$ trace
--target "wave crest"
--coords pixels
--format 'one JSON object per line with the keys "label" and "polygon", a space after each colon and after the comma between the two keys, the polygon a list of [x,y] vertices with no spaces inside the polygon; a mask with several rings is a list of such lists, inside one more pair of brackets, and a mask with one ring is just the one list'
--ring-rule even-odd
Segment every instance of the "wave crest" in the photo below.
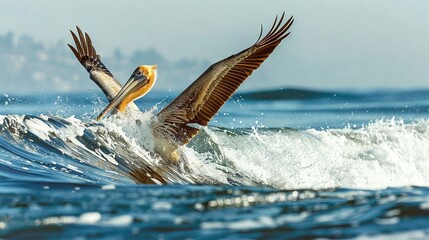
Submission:
{"label": "wave crest", "polygon": [[189,163],[190,173],[181,172],[177,167],[165,165],[159,157],[151,153],[152,142],[149,124],[153,115],[151,111],[131,117],[111,117],[101,122],[84,122],[73,117],[64,118],[41,115],[37,116],[26,116],[10,115],[0,116],[0,167],[5,170],[0,173],[4,179],[18,179],[32,181],[49,181],[126,184],[134,182],[157,184],[191,184],[195,183],[209,184],[250,185],[266,186],[285,189],[310,188],[314,189],[338,187],[369,188],[382,188],[390,186],[429,185],[429,120],[423,119],[407,124],[400,120],[380,120],[359,129],[348,128],[331,130],[297,130],[285,128],[259,129],[241,129],[235,130],[213,127],[203,128],[199,135],[187,146],[181,148]]}

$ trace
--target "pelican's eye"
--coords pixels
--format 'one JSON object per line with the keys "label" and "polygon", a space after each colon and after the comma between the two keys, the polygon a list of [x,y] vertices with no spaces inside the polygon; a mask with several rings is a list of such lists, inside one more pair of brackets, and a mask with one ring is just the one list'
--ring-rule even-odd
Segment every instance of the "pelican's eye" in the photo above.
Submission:
{"label": "pelican's eye", "polygon": [[139,82],[142,82],[146,80],[147,78],[143,73],[139,71],[139,73],[138,71],[135,75],[135,80]]}

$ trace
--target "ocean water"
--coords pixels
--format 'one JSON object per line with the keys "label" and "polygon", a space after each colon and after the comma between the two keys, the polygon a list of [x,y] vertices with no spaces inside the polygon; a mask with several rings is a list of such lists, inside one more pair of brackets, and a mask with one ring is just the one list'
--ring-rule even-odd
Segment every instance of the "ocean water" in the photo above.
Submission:
{"label": "ocean water", "polygon": [[136,102],[144,112],[107,117],[99,122],[93,120],[106,105],[106,100],[97,92],[65,94],[14,96],[5,94],[0,96],[0,237],[6,239],[266,239],[326,238],[391,239],[427,239],[429,235],[429,90],[324,91],[297,89],[278,90],[237,94],[224,106],[208,127],[204,127],[192,142],[181,149],[188,162],[187,170],[161,164],[161,159],[150,152],[152,141],[149,128],[150,119],[176,95],[170,92],[153,92]]}

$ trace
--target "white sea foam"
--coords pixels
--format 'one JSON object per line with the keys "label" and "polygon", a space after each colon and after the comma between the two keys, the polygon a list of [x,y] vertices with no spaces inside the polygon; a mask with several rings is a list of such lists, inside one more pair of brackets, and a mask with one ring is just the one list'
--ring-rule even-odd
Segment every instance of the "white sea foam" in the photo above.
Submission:
{"label": "white sea foam", "polygon": [[36,118],[33,118],[29,119],[25,119],[24,122],[30,131],[41,139],[45,141],[49,141],[50,140],[49,138],[50,132],[52,129],[51,127],[41,120]]}
{"label": "white sea foam", "polygon": [[218,143],[223,154],[229,158],[239,171],[249,175],[265,184],[282,189],[303,188],[318,188],[341,187],[377,189],[387,187],[417,185],[429,186],[429,120],[420,120],[414,123],[408,124],[393,119],[388,121],[378,121],[360,129],[344,129],[320,131],[316,130],[280,132],[276,133],[255,132],[249,135],[233,137],[218,131],[207,130],[212,139]]}
{"label": "white sea foam", "polygon": [[106,119],[101,121],[106,127],[109,131],[113,131],[118,132],[129,138],[129,141],[133,143],[132,145],[144,146],[145,149],[152,150],[154,145],[152,135],[152,131],[150,127],[150,123],[153,116],[153,110],[146,112],[141,112],[137,111],[126,113],[120,113],[111,116]]}
{"label": "white sea foam", "polygon": [[[422,119],[406,124],[400,120],[391,119],[375,121],[367,126],[359,129],[346,128],[342,129],[320,130],[311,129],[303,131],[291,130],[258,130],[245,134],[235,132],[233,133],[215,128],[203,128],[194,143],[181,149],[188,161],[192,174],[197,183],[250,184],[259,184],[284,189],[310,188],[312,189],[338,187],[375,189],[410,185],[429,186],[429,119]],[[68,123],[62,127],[56,127],[46,119],[28,118],[13,116],[2,117],[3,122],[8,118],[17,129],[12,131],[31,132],[60,151],[71,156],[76,161],[96,166],[106,173],[115,172],[121,175],[128,176],[119,168],[121,164],[113,158],[120,153],[126,164],[136,164],[141,161],[155,167],[159,162],[160,158],[152,154],[153,142],[149,123],[154,114],[150,111],[130,117],[112,116],[98,124],[91,123],[87,124],[75,118],[62,119]],[[95,135],[89,147],[85,141],[79,140],[86,130]],[[176,182],[175,176],[181,172],[171,172],[167,179]],[[84,174],[93,174],[82,167],[74,167]],[[65,162],[62,166],[75,166],[74,162]],[[55,138],[61,139],[62,145],[50,140]],[[98,145],[107,147],[109,152],[100,148],[93,148]],[[207,145],[203,151],[198,144]]]}
{"label": "white sea foam", "polygon": [[128,226],[133,222],[133,218],[132,215],[128,214],[125,215],[117,216],[100,222],[101,225],[106,226],[121,227]]}

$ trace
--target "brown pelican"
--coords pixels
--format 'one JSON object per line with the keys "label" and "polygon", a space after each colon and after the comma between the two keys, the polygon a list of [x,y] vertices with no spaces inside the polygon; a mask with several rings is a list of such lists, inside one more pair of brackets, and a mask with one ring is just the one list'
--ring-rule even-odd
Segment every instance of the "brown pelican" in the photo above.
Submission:
{"label": "brown pelican", "polygon": [[[269,32],[262,38],[262,26],[258,40],[250,47],[240,52],[213,64],[185,90],[155,116],[151,124],[154,140],[154,152],[171,161],[178,162],[180,158],[177,148],[186,144],[200,131],[197,125],[205,126],[244,81],[247,77],[251,75],[274,50],[279,45],[281,41],[289,35],[288,29],[293,23],[292,17],[283,24],[284,12],[279,20],[276,18]],[[115,108],[122,113],[126,108],[138,109],[133,100],[143,96],[151,89],[157,79],[157,65],[144,65],[137,67],[123,88],[101,61],[94,48],[91,39],[87,33],[83,34],[77,26],[78,37],[71,31],[76,47],[68,45],[76,57],[89,73],[90,77],[103,91],[110,103],[97,118],[98,120]]]}

